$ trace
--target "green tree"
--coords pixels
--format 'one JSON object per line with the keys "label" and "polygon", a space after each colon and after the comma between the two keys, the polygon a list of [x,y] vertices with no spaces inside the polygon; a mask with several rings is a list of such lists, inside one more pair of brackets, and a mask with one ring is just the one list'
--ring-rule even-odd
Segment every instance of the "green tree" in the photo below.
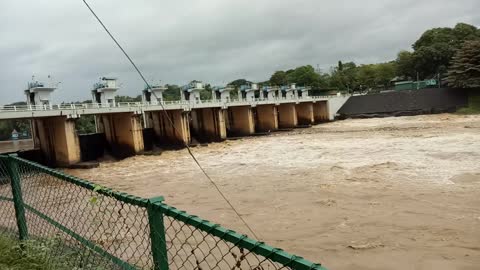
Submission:
{"label": "green tree", "polygon": [[444,43],[439,43],[431,46],[425,47],[420,48],[414,52],[414,67],[418,74],[420,79],[424,79],[432,77],[439,73],[444,74],[455,51],[448,44]]}
{"label": "green tree", "polygon": [[457,43],[456,42],[455,47],[456,49],[460,49],[463,45],[463,41],[475,40],[479,38],[480,38],[480,29],[476,28],[475,26],[464,23],[458,23],[453,29],[453,34],[455,35],[456,39],[455,39]]}
{"label": "green tree", "polygon": [[459,23],[453,28],[444,27],[442,28],[435,28],[425,31],[422,35],[412,46],[414,50],[413,57],[413,66],[415,70],[419,75],[421,79],[434,77],[438,73],[445,74],[456,51],[461,48],[462,44],[466,41],[480,38],[480,30],[474,26],[463,23]]}
{"label": "green tree", "polygon": [[142,100],[141,95],[137,95],[136,97],[124,96],[117,95],[116,97],[115,95],[115,102],[141,102]]}
{"label": "green tree", "polygon": [[271,85],[275,85],[279,86],[288,84],[287,77],[287,75],[285,71],[276,71],[270,78],[269,82]]}
{"label": "green tree", "polygon": [[181,90],[179,86],[175,85],[167,85],[167,90],[164,91],[163,96],[163,97],[165,101],[169,101],[180,100],[180,92]]}
{"label": "green tree", "polygon": [[360,90],[371,89],[375,88],[376,84],[376,71],[374,63],[369,65],[363,65],[358,68],[357,74],[357,78]]}
{"label": "green tree", "polygon": [[375,65],[376,79],[375,81],[377,86],[381,87],[383,89],[388,89],[390,85],[390,81],[395,77],[395,74],[397,69],[397,65],[395,61],[391,61],[391,62],[384,63],[380,63]]}
{"label": "green tree", "polygon": [[332,69],[330,81],[330,87],[336,88],[342,90],[347,90],[352,91],[358,88],[357,75],[358,70],[357,69],[357,65],[353,62],[349,62],[343,63],[340,60],[337,67]]}
{"label": "green tree", "polygon": [[[4,120],[0,121],[0,140],[10,140],[12,131],[15,130],[20,133],[20,137],[24,137],[24,133],[25,134],[27,138],[32,136],[31,135],[31,127],[30,120],[22,119],[14,119],[10,120]],[[16,102],[9,104],[5,105],[8,106],[25,106],[27,102],[21,101],[20,102]]]}
{"label": "green tree", "polygon": [[212,88],[210,84],[206,84],[204,89],[200,91],[200,99],[203,100],[208,100],[212,99]]}
{"label": "green tree", "polygon": [[480,87],[480,39],[478,40],[466,41],[461,49],[457,51],[455,55],[452,60],[452,63],[449,69],[448,74],[447,81],[449,86],[456,87],[469,88]]}
{"label": "green tree", "polygon": [[318,83],[319,79],[319,74],[316,73],[314,69],[311,65],[305,65],[307,66],[302,66],[295,68],[293,71],[291,70],[286,71],[287,83],[295,83],[302,86],[311,86]]}
{"label": "green tree", "polygon": [[403,50],[404,51],[400,51],[397,55],[396,62],[396,72],[395,72],[397,76],[404,77],[407,79],[412,79],[416,77],[415,65],[413,55],[411,52]]}
{"label": "green tree", "polygon": [[94,115],[83,115],[77,119],[75,124],[78,134],[86,134],[95,133],[96,131]]}
{"label": "green tree", "polygon": [[251,82],[245,79],[239,79],[235,80],[229,83],[229,85],[233,85],[235,87],[240,87],[241,85],[245,85],[251,83]]}
{"label": "green tree", "polygon": [[4,120],[0,121],[0,140],[10,140],[12,131],[15,130],[21,134],[19,135],[23,138],[27,137],[27,138],[31,137],[31,131],[30,122],[29,120],[19,119],[15,119],[13,120]]}
{"label": "green tree", "polygon": [[24,101],[18,101],[20,102],[15,102],[8,105],[10,106],[24,106],[28,104]]}

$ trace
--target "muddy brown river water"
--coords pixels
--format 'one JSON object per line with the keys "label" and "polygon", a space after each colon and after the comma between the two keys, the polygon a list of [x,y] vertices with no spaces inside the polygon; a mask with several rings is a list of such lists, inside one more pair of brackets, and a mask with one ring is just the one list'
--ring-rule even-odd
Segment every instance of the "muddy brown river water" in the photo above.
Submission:
{"label": "muddy brown river water", "polygon": [[[480,269],[480,116],[439,115],[374,119],[345,120],[263,137],[254,137],[212,144],[207,147],[192,148],[194,153],[217,184],[263,241],[319,263],[330,269]],[[102,163],[99,168],[67,171],[67,172],[103,185],[144,197],[163,195],[171,205],[243,233],[249,232],[195,165],[185,150],[163,152],[160,156],[137,156],[116,162],[108,161]]]}

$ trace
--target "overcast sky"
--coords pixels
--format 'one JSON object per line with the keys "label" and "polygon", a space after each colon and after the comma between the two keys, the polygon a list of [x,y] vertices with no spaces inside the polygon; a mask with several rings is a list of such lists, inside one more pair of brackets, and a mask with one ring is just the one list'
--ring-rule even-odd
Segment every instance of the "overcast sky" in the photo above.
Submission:
{"label": "overcast sky", "polygon": [[[424,30],[433,27],[447,26],[452,27],[458,22],[464,22],[480,26],[480,0],[371,0],[367,1],[347,0],[304,0],[290,1],[270,0],[244,1],[214,0],[169,0],[89,0],[89,2],[141,69],[149,80],[182,85],[193,79],[216,84],[226,83],[235,79],[244,78],[254,81],[267,80],[274,70],[283,70],[306,64],[319,65],[325,71],[339,60],[368,63],[392,60],[400,49],[408,49]],[[112,75],[118,77],[122,85],[118,95],[138,95],[143,88],[143,84],[130,65],[92,16],[81,0],[0,0],[0,104],[23,100],[23,89],[34,74],[39,81],[50,75],[62,82],[54,94],[54,101],[72,101],[89,99],[91,86],[102,75]]]}

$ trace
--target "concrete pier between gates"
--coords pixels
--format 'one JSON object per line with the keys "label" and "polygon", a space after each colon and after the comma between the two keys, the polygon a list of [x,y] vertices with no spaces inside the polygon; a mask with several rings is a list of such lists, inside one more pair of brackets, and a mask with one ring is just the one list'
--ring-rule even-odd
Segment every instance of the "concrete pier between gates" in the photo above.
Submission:
{"label": "concrete pier between gates", "polygon": [[227,127],[230,136],[237,136],[250,135],[255,133],[255,124],[253,110],[252,106],[236,106],[228,108]]}
{"label": "concrete pier between gates", "polygon": [[76,133],[75,124],[75,120],[62,116],[57,117],[39,118],[33,120],[33,131],[36,143],[39,147],[46,160],[47,164],[59,166],[68,166],[80,162],[81,158],[80,146],[78,137]]}
{"label": "concrete pier between gates", "polygon": [[277,108],[272,104],[268,104],[266,105],[257,105],[256,108],[256,127],[257,131],[262,132],[274,131],[278,130],[278,123]]}
{"label": "concrete pier between gates", "polygon": [[278,112],[278,122],[279,128],[293,128],[297,126],[298,125],[298,121],[297,116],[295,103],[284,103],[277,106]]}
{"label": "concrete pier between gates", "polygon": [[329,112],[328,105],[327,101],[319,101],[315,103],[313,103],[313,110],[315,123],[319,123],[329,121]]}
{"label": "concrete pier between gates", "polygon": [[313,103],[311,102],[305,102],[297,104],[296,103],[295,109],[297,114],[298,124],[305,125],[309,125],[314,123],[315,122],[314,117]]}
{"label": "concrete pier between gates", "polygon": [[[166,111],[156,111],[148,112],[151,116],[152,121],[152,125],[156,136],[159,143],[168,145],[169,144],[186,145],[190,144],[191,139],[190,134],[190,130],[188,113],[181,110],[168,110]],[[171,120],[171,123],[168,119],[166,115],[168,115]]]}
{"label": "concrete pier between gates", "polygon": [[141,116],[133,113],[115,113],[113,114],[109,114],[97,115],[97,128],[99,133],[105,133],[105,136],[113,154],[120,157],[127,157],[143,151],[144,149],[142,120],[141,122]]}
{"label": "concrete pier between gates", "polygon": [[205,141],[221,141],[226,139],[227,135],[224,111],[220,108],[211,108],[193,109],[190,114],[191,114],[191,131],[193,135],[198,137],[196,138]]}

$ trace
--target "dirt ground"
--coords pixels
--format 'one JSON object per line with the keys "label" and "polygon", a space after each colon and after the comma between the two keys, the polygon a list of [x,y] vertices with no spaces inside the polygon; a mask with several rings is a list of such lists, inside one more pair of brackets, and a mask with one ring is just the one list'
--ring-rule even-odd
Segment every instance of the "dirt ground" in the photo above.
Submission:
{"label": "dirt ground", "polygon": [[[324,265],[331,269],[480,269],[480,116],[441,115],[339,121],[294,131],[219,143],[192,149],[200,162],[259,237],[263,241]],[[104,162],[99,168],[84,170],[67,170],[70,173],[119,190],[145,197],[164,195],[168,204],[244,233],[249,233],[221,197],[195,165],[185,150],[164,152],[159,156],[138,156],[117,162]]]}

